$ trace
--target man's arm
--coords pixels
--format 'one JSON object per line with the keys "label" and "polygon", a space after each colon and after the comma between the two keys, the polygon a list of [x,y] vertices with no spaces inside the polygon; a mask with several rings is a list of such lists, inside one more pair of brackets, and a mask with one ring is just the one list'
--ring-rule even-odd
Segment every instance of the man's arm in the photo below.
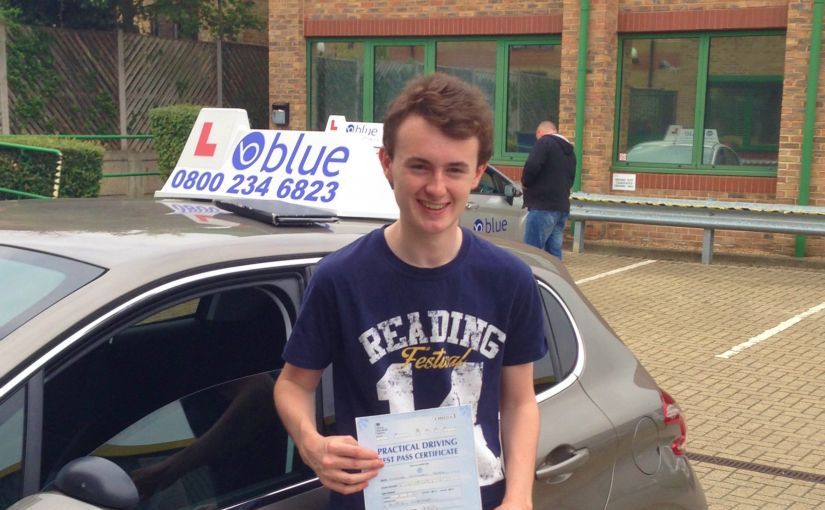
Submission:
{"label": "man's arm", "polygon": [[315,420],[315,391],[321,379],[322,371],[302,368],[286,363],[277,380],[274,389],[275,406],[288,432],[294,441],[303,460],[318,476],[323,485],[334,491],[344,494],[349,494],[363,490],[383,465],[376,452],[360,446],[352,436],[333,436],[325,437],[318,432]]}
{"label": "man's arm", "polygon": [[571,160],[572,160],[569,168],[568,169],[568,176],[570,184],[571,190],[575,181],[577,165],[577,159],[574,151],[572,155]]}
{"label": "man's arm", "polygon": [[542,138],[535,141],[536,142],[528,155],[527,160],[523,168],[522,178],[522,182],[525,187],[528,187],[534,184],[541,172],[547,157],[547,149]]}
{"label": "man's arm", "polygon": [[535,473],[535,463],[540,421],[538,408],[533,387],[533,362],[511,366],[504,366],[502,373],[502,387],[500,416],[502,445],[505,465],[506,491],[502,504],[497,510],[524,509],[532,509],[532,490]]}

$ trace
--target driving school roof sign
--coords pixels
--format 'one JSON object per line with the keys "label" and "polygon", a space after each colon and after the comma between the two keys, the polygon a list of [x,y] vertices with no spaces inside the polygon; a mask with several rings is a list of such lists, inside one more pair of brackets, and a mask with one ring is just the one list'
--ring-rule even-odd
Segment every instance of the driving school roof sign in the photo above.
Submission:
{"label": "driving school roof sign", "polygon": [[200,112],[175,168],[156,197],[165,198],[202,198],[226,200],[241,199],[271,200],[299,206],[307,215],[330,214],[341,217],[355,217],[393,219],[398,217],[398,208],[391,189],[384,176],[374,148],[362,138],[322,132],[298,131],[250,130],[246,110],[236,109],[204,108]]}
{"label": "driving school roof sign", "polygon": [[383,123],[375,123],[347,121],[345,116],[337,115],[330,115],[325,130],[327,132],[333,132],[344,133],[350,135],[356,135],[364,139],[375,148],[380,148],[383,144]]}

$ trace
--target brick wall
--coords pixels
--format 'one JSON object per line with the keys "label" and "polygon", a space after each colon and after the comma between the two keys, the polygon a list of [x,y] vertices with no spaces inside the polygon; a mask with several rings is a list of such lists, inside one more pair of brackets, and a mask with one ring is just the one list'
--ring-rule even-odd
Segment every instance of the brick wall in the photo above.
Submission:
{"label": "brick wall", "polygon": [[553,1],[484,0],[352,0],[345,2],[333,0],[306,0],[305,5],[307,19],[369,19],[422,18],[437,19],[441,18],[522,16],[529,17],[538,14],[561,13],[561,2],[557,0]]}
{"label": "brick wall", "polygon": [[306,55],[306,43],[303,30],[305,13],[305,4],[310,3],[302,0],[271,0],[269,12],[269,77],[270,103],[290,103],[290,123],[288,128],[300,130],[306,129],[307,104],[306,77],[307,68]]}
{"label": "brick wall", "polygon": [[[790,0],[788,4],[782,116],[780,131],[780,150],[777,174],[777,184],[776,201],[782,203],[795,203],[799,195],[801,164],[801,150],[802,146],[810,48],[813,2],[804,0]],[[821,55],[813,156],[811,175],[809,205],[825,206],[825,104],[821,101],[825,94],[825,51]],[[809,238],[807,245],[807,254],[825,255],[825,239]]]}

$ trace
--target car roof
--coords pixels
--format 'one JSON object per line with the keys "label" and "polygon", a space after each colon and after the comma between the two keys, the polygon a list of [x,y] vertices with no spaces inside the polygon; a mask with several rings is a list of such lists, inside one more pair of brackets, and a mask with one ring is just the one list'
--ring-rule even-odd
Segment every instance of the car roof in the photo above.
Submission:
{"label": "car roof", "polygon": [[[232,213],[207,201],[171,199],[162,200],[142,199],[75,199],[0,201],[0,244],[36,250],[54,254],[110,269],[153,259],[166,258],[173,252],[186,253],[190,258],[189,265],[197,265],[196,261],[213,262],[220,260],[219,254],[210,254],[208,249],[223,246],[252,246],[263,237],[288,235],[307,239],[298,246],[291,243],[267,243],[272,255],[332,251],[360,235],[383,224],[377,220],[348,220],[337,223],[279,227]],[[331,233],[345,234],[345,240],[332,240],[341,236],[310,236],[305,234],[327,234]]]}
{"label": "car roof", "polygon": [[[329,224],[305,224],[301,226],[277,226],[221,210],[211,203],[190,200],[114,199],[60,199],[42,200],[0,201],[0,245],[38,251],[69,258],[104,268],[104,274],[47,309],[0,341],[0,381],[23,361],[54,342],[65,330],[110,308],[123,297],[184,275],[237,265],[280,260],[299,260],[304,265],[340,248],[387,222],[378,220],[345,219]],[[564,267],[542,251],[525,245],[491,237],[490,241],[503,246],[533,267],[537,275],[546,280],[558,278],[573,282]]]}

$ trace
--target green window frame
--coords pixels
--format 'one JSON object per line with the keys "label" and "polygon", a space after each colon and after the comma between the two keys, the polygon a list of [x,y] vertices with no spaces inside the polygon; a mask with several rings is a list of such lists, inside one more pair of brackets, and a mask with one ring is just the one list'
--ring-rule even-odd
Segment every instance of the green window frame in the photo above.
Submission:
{"label": "green window frame", "polygon": [[[776,176],[776,163],[753,162],[742,157],[742,164],[735,166],[705,164],[702,160],[708,157],[705,145],[705,136],[713,136],[710,131],[705,131],[709,104],[722,110],[715,117],[731,119],[736,108],[737,117],[733,122],[740,148],[750,152],[778,153],[779,111],[767,128],[777,143],[765,143],[752,132],[753,120],[759,113],[760,97],[778,95],[777,109],[781,101],[782,87],[784,76],[775,74],[759,75],[735,74],[714,76],[710,71],[712,42],[724,38],[771,37],[784,36],[786,32],[779,30],[747,31],[691,33],[624,34],[619,36],[613,152],[611,171],[623,172],[719,175]],[[652,111],[673,109],[675,92],[656,88],[623,90],[625,83],[624,73],[626,60],[635,57],[635,46],[629,54],[625,47],[627,41],[646,41],[654,43],[660,40],[682,40],[697,47],[697,61],[688,63],[696,66],[693,123],[682,127],[693,131],[690,163],[677,163],[627,162],[620,158],[620,149],[626,154],[638,139],[627,118],[626,134],[622,132],[623,114],[629,118],[636,116],[644,117],[644,112],[622,111],[631,106],[622,104],[623,99],[634,99],[643,110]],[[739,92],[737,107],[722,100],[712,103],[711,92],[719,94]],[[663,62],[660,67],[671,65]]]}
{"label": "green window frame", "polygon": [[[495,92],[492,107],[494,114],[494,150],[491,163],[505,165],[523,165],[527,157],[527,153],[516,150],[508,150],[507,135],[508,125],[508,100],[510,89],[509,71],[510,65],[509,59],[512,48],[528,46],[552,46],[560,52],[561,37],[557,35],[549,36],[488,37],[484,36],[468,37],[406,38],[307,38],[307,73],[306,80],[307,102],[307,129],[324,129],[323,119],[318,119],[317,105],[312,100],[317,91],[313,90],[314,49],[318,43],[331,44],[342,43],[362,48],[361,61],[362,71],[360,96],[361,118],[353,118],[348,120],[368,122],[380,122],[375,110],[376,78],[375,74],[376,62],[376,55],[381,53],[382,48],[397,47],[420,47],[423,51],[423,72],[427,74],[435,72],[438,43],[487,41],[495,43]],[[558,103],[559,91],[554,91],[546,102],[551,102],[551,113],[558,113]],[[553,79],[551,85],[560,87],[558,80]],[[419,53],[416,49],[416,60]],[[511,139],[510,148],[514,145]]]}

